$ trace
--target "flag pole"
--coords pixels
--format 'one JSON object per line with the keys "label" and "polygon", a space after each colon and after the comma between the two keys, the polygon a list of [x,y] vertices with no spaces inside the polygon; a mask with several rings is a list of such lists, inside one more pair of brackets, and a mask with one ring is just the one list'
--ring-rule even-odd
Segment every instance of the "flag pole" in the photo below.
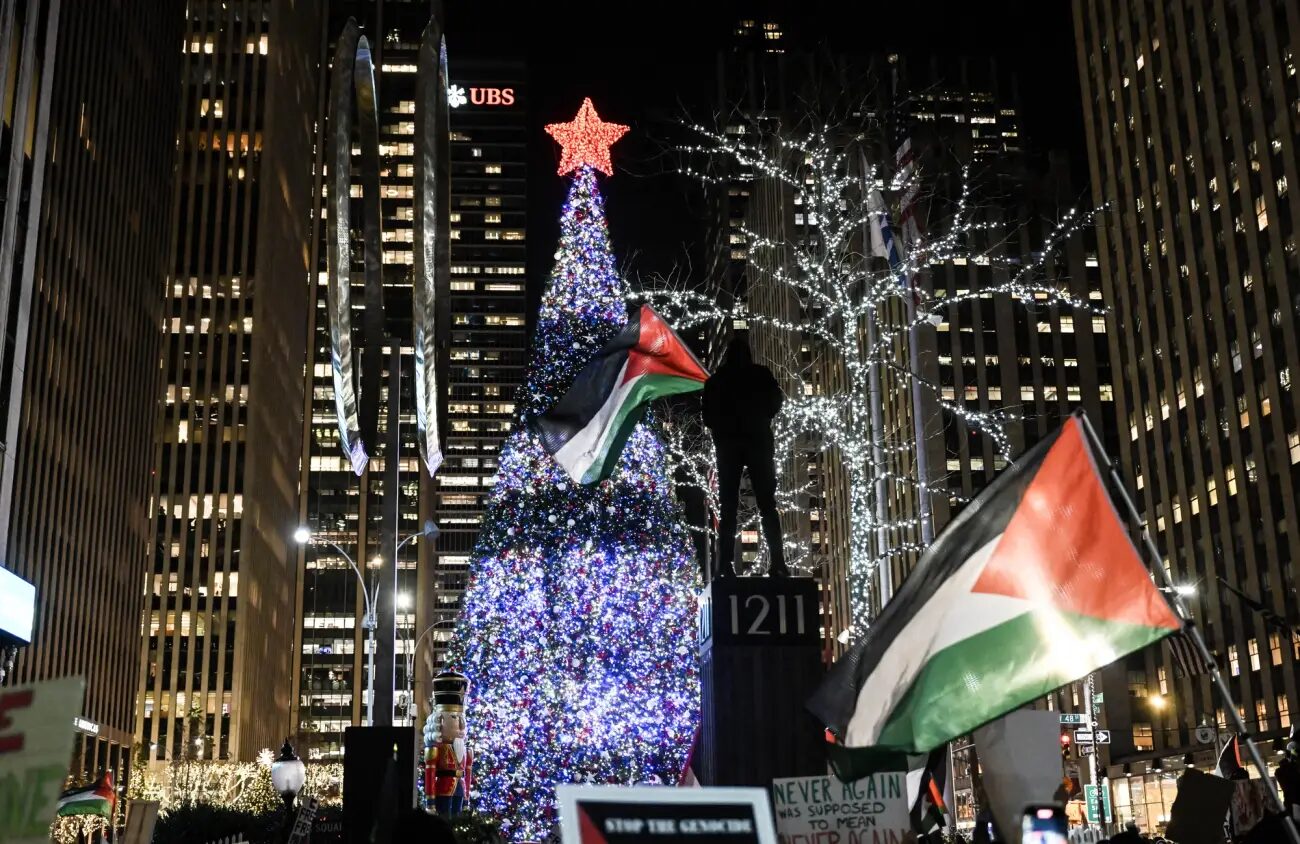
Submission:
{"label": "flag pole", "polygon": [[1184,625],[1183,629],[1195,646],[1206,664],[1215,686],[1237,728],[1239,736],[1244,739],[1250,757],[1257,768],[1274,805],[1284,817],[1284,826],[1291,844],[1300,844],[1300,835],[1268,772],[1267,766],[1244,722],[1230,691],[1199,629],[1174,585],[1171,575],[1165,568],[1160,554],[1135,504],[1123,484],[1117,468],[1110,459],[1099,436],[1086,414],[1081,410],[1076,412],[1092,444],[1092,450],[1108,471],[1113,491],[1125,505],[1128,516],[1140,531],[1144,548],[1150,558],[1151,565],[1158,571],[1168,590],[1168,595]]}

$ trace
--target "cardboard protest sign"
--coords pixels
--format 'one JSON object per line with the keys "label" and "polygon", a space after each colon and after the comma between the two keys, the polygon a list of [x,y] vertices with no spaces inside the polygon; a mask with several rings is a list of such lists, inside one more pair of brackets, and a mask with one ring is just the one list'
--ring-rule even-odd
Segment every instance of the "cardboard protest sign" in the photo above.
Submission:
{"label": "cardboard protest sign", "polygon": [[49,828],[55,817],[57,803],[68,773],[74,738],[73,719],[79,715],[83,703],[84,681],[80,676],[0,689],[0,840],[8,844],[48,844]]}
{"label": "cardboard protest sign", "polygon": [[563,844],[640,844],[644,842],[664,842],[689,841],[711,844],[777,844],[766,790],[755,788],[687,788],[560,785],[557,789]]}
{"label": "cardboard protest sign", "polygon": [[791,778],[773,782],[773,805],[780,844],[898,844],[910,830],[905,775],[902,771],[876,774],[848,784],[829,776]]}
{"label": "cardboard protest sign", "polygon": [[1231,803],[1231,814],[1232,828],[1240,834],[1251,830],[1271,812],[1276,811],[1269,792],[1269,783],[1260,779],[1234,781],[1235,789]]}

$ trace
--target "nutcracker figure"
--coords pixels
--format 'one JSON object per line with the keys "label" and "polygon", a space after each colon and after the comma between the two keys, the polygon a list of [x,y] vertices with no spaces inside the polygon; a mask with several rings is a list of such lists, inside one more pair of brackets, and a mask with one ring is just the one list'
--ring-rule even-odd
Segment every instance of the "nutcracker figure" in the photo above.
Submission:
{"label": "nutcracker figure", "polygon": [[458,672],[444,671],[433,679],[433,710],[426,725],[425,776],[426,795],[432,795],[435,811],[446,819],[459,814],[469,793],[472,758],[465,743],[466,727],[465,706],[469,685],[469,679]]}

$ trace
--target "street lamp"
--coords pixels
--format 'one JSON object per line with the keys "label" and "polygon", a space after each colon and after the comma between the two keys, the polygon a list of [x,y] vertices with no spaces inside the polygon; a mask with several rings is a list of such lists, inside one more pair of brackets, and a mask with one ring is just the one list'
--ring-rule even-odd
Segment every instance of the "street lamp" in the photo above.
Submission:
{"label": "street lamp", "polygon": [[[374,688],[376,641],[376,632],[378,625],[377,609],[378,589],[371,591],[363,574],[353,558],[340,546],[332,541],[314,536],[310,528],[304,525],[296,528],[293,535],[296,542],[301,545],[316,543],[328,545],[345,558],[356,575],[361,587],[365,612],[362,625],[367,632],[368,649],[367,708],[366,726],[374,726]],[[398,552],[409,543],[419,537],[436,537],[439,531],[434,521],[426,520],[419,532],[409,535],[396,544],[394,551],[395,566]],[[367,568],[378,569],[383,565],[383,557],[377,554],[367,562]]]}
{"label": "street lamp", "polygon": [[376,646],[375,633],[377,625],[376,599],[378,594],[370,592],[364,576],[352,557],[341,547],[332,541],[314,537],[310,529],[302,525],[294,531],[295,541],[302,546],[316,542],[330,546],[345,558],[356,575],[360,584],[365,610],[362,626],[368,633],[367,722],[367,726],[374,726],[374,663]]}
{"label": "street lamp", "polygon": [[272,785],[281,796],[285,804],[286,813],[291,811],[296,798],[305,783],[305,765],[296,754],[287,736],[278,756],[272,763],[270,773]]}

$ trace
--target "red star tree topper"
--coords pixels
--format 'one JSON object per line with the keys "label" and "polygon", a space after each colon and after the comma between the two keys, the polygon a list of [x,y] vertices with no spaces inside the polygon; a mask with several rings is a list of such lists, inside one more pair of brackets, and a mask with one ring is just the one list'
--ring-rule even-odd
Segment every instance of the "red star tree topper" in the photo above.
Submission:
{"label": "red star tree topper", "polygon": [[610,157],[610,147],[628,131],[628,126],[601,121],[589,97],[585,99],[574,120],[567,123],[550,124],[545,127],[546,131],[561,144],[562,151],[558,174],[564,175],[577,170],[584,165],[588,165],[608,175],[612,175],[612,165]]}

